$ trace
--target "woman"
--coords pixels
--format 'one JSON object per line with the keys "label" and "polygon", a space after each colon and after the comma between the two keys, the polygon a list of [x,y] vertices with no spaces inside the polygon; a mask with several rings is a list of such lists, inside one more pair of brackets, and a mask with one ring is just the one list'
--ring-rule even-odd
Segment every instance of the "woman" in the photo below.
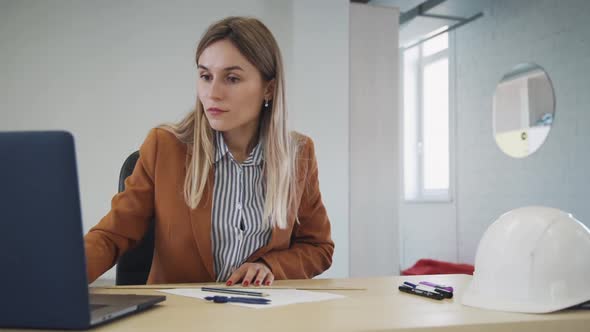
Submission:
{"label": "woman", "polygon": [[302,135],[288,132],[285,107],[284,72],[279,48],[271,32],[259,21],[252,18],[230,17],[210,25],[197,47],[196,60],[199,73],[196,108],[177,124],[164,125],[152,130],[140,148],[140,157],[133,172],[126,181],[126,190],[113,198],[111,211],[85,236],[88,277],[90,283],[113,266],[124,252],[141,240],[152,217],[156,218],[154,255],[148,283],[178,283],[224,281],[228,285],[270,285],[274,279],[296,279],[311,278],[330,268],[334,246],[330,233],[330,225],[319,191],[318,172],[312,140]]}

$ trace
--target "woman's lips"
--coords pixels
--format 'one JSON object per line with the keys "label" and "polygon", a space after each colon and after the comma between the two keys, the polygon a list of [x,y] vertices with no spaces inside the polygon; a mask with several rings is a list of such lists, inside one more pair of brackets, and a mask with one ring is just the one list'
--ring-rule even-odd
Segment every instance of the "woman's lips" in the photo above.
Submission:
{"label": "woman's lips", "polygon": [[227,111],[217,108],[208,108],[207,111],[209,114],[214,116],[223,114],[223,113],[227,112]]}

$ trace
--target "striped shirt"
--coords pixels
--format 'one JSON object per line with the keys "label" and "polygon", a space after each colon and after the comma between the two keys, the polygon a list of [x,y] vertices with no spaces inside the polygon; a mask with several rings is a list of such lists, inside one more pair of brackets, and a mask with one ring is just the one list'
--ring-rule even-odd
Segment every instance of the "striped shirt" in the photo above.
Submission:
{"label": "striped shirt", "polygon": [[235,269],[242,265],[249,256],[257,250],[268,243],[271,233],[271,225],[262,222],[265,193],[263,179],[263,152],[260,141],[255,147],[245,161],[241,164],[234,159],[225,143],[221,132],[215,131],[215,142],[216,148],[214,165],[215,169],[214,194],[212,212],[212,240],[215,274],[218,282],[227,280]]}

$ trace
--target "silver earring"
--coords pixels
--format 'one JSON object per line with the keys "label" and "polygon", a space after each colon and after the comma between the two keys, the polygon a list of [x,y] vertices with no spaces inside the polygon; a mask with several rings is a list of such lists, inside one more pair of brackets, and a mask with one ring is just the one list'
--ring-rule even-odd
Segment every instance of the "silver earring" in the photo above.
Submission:
{"label": "silver earring", "polygon": [[265,99],[265,102],[264,107],[267,108],[268,108],[269,104],[267,103],[269,102],[268,99]]}

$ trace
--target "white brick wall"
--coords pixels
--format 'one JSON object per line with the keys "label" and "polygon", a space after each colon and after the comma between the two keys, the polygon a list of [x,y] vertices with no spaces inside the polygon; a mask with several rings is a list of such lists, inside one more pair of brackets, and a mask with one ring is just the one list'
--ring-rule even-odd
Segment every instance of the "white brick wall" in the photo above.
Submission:
{"label": "white brick wall", "polygon": [[[455,30],[456,58],[456,157],[456,194],[453,202],[432,204],[401,204],[400,210],[401,268],[413,265],[417,259],[426,257],[451,261],[473,263],[478,243],[485,230],[499,215],[513,208],[533,204],[547,205],[571,212],[586,225],[590,225],[590,147],[588,143],[590,139],[590,62],[590,2],[583,0],[490,0],[482,17]],[[496,146],[492,131],[492,100],[496,85],[505,73],[520,62],[533,62],[545,68],[553,83],[556,99],[555,122],[546,141],[537,152],[525,159],[514,159],[506,155]]]}
{"label": "white brick wall", "polygon": [[[459,261],[473,262],[478,242],[485,229],[502,213],[516,207],[532,204],[548,205],[571,212],[587,225],[590,225],[590,173],[590,148],[587,143],[590,138],[590,56],[590,2],[582,0],[566,0],[520,1],[498,0],[492,2],[484,17],[457,30],[457,160],[457,212]],[[534,154],[524,159],[514,159],[503,154],[495,144],[492,134],[492,98],[496,84],[505,72],[520,62],[534,62],[545,68],[553,83],[556,97],[555,122],[544,145]]]}

